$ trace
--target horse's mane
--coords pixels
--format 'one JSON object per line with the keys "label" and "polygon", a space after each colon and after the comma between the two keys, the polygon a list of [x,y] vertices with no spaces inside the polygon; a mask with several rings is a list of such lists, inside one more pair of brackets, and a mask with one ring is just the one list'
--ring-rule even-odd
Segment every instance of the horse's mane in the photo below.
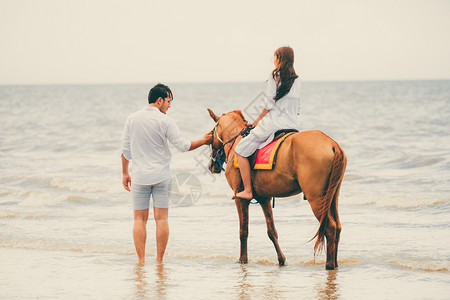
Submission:
{"label": "horse's mane", "polygon": [[231,114],[232,116],[236,116],[240,118],[243,122],[244,120],[245,125],[249,124],[248,123],[248,122],[245,118],[242,112],[240,111],[242,110],[236,110],[232,111],[226,114]]}

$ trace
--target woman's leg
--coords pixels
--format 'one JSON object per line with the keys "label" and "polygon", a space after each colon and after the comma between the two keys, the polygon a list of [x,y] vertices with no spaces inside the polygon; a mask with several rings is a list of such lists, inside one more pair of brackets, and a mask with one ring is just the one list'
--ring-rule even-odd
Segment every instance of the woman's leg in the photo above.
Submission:
{"label": "woman's leg", "polygon": [[253,199],[252,188],[251,178],[250,167],[249,161],[247,157],[244,157],[236,153],[241,175],[241,177],[243,181],[244,186],[244,190],[236,194],[236,198],[247,199],[249,200]]}

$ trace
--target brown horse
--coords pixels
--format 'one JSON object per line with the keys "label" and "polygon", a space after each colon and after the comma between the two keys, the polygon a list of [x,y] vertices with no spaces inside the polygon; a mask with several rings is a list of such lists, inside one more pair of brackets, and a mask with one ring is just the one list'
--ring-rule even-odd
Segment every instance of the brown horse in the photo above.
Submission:
{"label": "brown horse", "polygon": [[[345,171],[347,159],[345,153],[335,141],[320,131],[304,131],[289,136],[281,145],[278,151],[276,163],[272,170],[252,170],[253,195],[262,207],[266,220],[268,235],[275,247],[280,265],[285,265],[285,258],[278,243],[278,236],[274,224],[271,202],[272,197],[286,197],[303,192],[305,197],[309,203],[315,216],[320,222],[319,229],[313,238],[318,237],[313,250],[315,254],[323,249],[326,236],[326,269],[334,269],[338,267],[337,256],[341,226],[338,214],[338,199],[340,187]],[[211,157],[209,168],[212,173],[220,173],[224,161],[229,161],[226,167],[225,175],[229,185],[235,193],[244,190],[239,170],[232,164],[235,154],[234,149],[242,138],[238,133],[248,125],[240,110],[230,112],[218,117],[208,108],[210,116],[216,123],[213,132],[213,137]],[[240,263],[247,263],[248,213],[250,200],[235,198],[240,222],[240,240],[241,244]]]}

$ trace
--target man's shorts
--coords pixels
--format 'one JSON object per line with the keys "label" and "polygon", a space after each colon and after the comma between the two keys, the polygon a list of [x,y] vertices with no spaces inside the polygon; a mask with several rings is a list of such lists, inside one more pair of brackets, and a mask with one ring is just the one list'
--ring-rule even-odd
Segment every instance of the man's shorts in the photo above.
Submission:
{"label": "man's shorts", "polygon": [[144,185],[132,184],[131,187],[133,202],[133,210],[142,210],[149,209],[150,197],[151,195],[153,199],[153,206],[159,208],[168,208],[169,204],[171,188],[172,179],[169,178],[157,184],[149,185]]}

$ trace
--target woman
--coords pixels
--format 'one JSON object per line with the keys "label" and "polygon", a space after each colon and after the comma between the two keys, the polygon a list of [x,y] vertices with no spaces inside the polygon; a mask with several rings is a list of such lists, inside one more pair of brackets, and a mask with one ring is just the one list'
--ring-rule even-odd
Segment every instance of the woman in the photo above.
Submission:
{"label": "woman", "polygon": [[281,47],[274,52],[274,62],[275,68],[270,75],[267,84],[267,100],[263,109],[258,117],[253,124],[254,128],[249,135],[240,141],[235,150],[244,186],[244,190],[236,194],[235,197],[249,200],[253,199],[249,160],[248,157],[254,153],[262,144],[272,140],[275,132],[282,129],[300,129],[298,117],[301,108],[300,95],[300,81],[293,67],[294,59],[294,53],[292,47]]}

